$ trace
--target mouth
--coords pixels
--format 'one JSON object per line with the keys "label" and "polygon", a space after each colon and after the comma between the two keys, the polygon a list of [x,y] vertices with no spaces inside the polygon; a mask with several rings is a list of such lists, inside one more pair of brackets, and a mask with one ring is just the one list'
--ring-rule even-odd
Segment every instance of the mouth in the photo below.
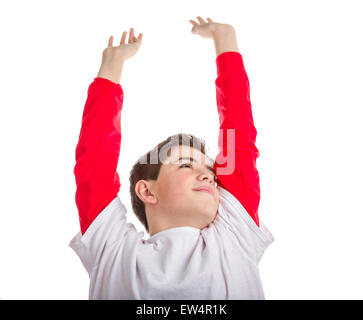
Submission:
{"label": "mouth", "polygon": [[208,188],[204,187],[202,188],[197,188],[192,190],[196,191],[203,192],[208,194],[212,196],[213,197],[214,197],[213,192]]}

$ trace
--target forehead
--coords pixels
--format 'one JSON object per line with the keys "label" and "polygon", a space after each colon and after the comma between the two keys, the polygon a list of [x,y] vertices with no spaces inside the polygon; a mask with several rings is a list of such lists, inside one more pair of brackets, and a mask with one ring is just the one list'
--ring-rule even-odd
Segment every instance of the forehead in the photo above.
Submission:
{"label": "forehead", "polygon": [[213,164],[209,158],[199,150],[195,148],[189,146],[183,145],[179,146],[174,146],[171,148],[170,157],[168,157],[168,162],[171,163],[176,163],[185,160],[178,160],[182,157],[189,158],[191,157],[200,164],[204,165],[206,164],[212,166],[213,166]]}

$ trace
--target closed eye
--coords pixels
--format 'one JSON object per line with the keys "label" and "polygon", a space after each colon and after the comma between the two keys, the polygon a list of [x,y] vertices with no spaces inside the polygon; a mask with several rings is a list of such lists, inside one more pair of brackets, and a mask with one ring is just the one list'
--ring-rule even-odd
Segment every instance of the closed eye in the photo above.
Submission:
{"label": "closed eye", "polygon": [[[193,166],[190,164],[183,164],[178,168],[182,168],[186,166],[190,168]],[[215,174],[214,176],[214,182],[216,183],[218,180],[217,176]]]}
{"label": "closed eye", "polygon": [[184,164],[179,167],[181,168],[185,166],[189,166],[187,167],[191,168],[191,165],[189,164]]}

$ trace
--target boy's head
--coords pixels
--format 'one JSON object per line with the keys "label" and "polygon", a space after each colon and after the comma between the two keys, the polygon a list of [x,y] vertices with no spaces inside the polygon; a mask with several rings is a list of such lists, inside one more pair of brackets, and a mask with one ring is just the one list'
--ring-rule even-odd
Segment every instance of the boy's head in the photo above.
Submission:
{"label": "boy's head", "polygon": [[[130,190],[132,207],[137,217],[151,235],[170,228],[182,226],[190,226],[201,229],[209,225],[216,216],[219,204],[219,195],[213,170],[213,162],[206,154],[204,141],[192,135],[180,133],[166,139],[138,160],[134,165],[130,173]],[[192,190],[201,187],[209,187],[211,192]]]}

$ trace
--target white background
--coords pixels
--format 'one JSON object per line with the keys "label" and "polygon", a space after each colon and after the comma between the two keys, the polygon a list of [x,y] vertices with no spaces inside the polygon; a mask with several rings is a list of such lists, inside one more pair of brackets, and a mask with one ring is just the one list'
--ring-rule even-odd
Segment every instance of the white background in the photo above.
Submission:
{"label": "white background", "polygon": [[76,189],[74,176],[75,154],[88,87],[97,74],[103,51],[110,35],[114,35],[114,44],[120,41],[122,32],[134,27],[136,34],[144,33],[142,46],[137,54],[125,64],[120,83],[124,90],[124,104],[121,117],[122,133],[121,153],[118,168],[121,181],[120,197],[128,209],[128,221],[134,223],[138,231],[145,231],[132,212],[129,191],[129,172],[135,160],[170,135],[182,132],[194,134],[206,140],[210,155],[216,156],[219,129],[215,88],[216,70],[214,45],[211,39],[205,39],[191,33],[192,26],[188,20],[199,16],[235,26],[239,46],[250,81],[252,106],[260,155],[257,161],[261,184],[260,218],[272,232],[276,240],[267,250],[259,265],[267,299],[363,299],[363,275],[362,236],[363,210],[362,201],[362,126],[363,23],[359,1],[87,1],[7,1],[0,4],[1,55],[0,138],[1,143],[0,172],[0,299],[87,299],[89,278],[78,257],[68,244],[79,229],[78,214],[74,199]]}

